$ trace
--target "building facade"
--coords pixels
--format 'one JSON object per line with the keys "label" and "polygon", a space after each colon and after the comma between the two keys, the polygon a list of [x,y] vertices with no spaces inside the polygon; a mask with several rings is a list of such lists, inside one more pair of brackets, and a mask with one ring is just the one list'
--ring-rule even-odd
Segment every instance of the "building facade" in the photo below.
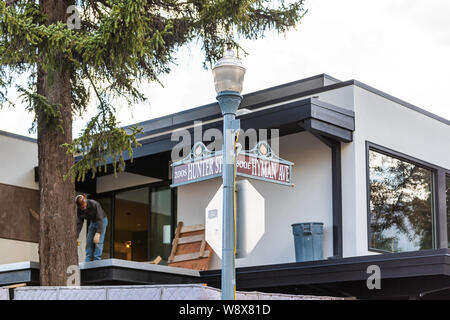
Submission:
{"label": "building facade", "polygon": [[0,132],[1,167],[0,172],[0,201],[2,205],[0,209],[0,264],[10,263],[20,261],[38,261],[38,241],[39,225],[38,220],[33,217],[29,209],[39,212],[39,199],[38,184],[35,180],[35,173],[34,169],[37,165],[37,145],[36,140],[1,131]]}
{"label": "building facade", "polygon": [[[310,289],[314,292],[339,295],[377,296],[365,288],[356,288],[367,276],[366,269],[369,264],[379,265],[392,289],[380,297],[415,297],[424,286],[421,282],[436,283],[428,289],[445,292],[438,287],[450,281],[445,270],[450,239],[450,121],[437,116],[356,80],[340,81],[324,74],[245,95],[238,114],[243,131],[266,129],[268,142],[277,144],[279,156],[294,163],[292,174],[293,188],[250,179],[251,184],[265,199],[264,233],[250,254],[236,261],[238,282],[242,289],[252,289],[287,292]],[[203,133],[210,129],[222,130],[222,119],[219,106],[214,103],[208,105],[140,123],[145,132],[138,138],[142,146],[134,151],[134,162],[127,161],[126,171],[116,178],[111,174],[102,174],[93,179],[77,184],[77,191],[87,194],[101,203],[109,218],[103,257],[134,261],[149,261],[160,255],[163,259],[162,264],[167,264],[176,225],[180,220],[186,225],[205,224],[205,209],[221,185],[221,179],[217,178],[171,188],[172,149],[180,142],[180,131],[190,132],[189,147],[200,140],[207,145],[214,141]],[[38,187],[34,174],[37,163],[36,141],[2,132],[0,136],[0,149],[3,155],[0,170],[0,195],[14,210],[0,209],[0,264],[28,260],[37,261],[37,225],[28,208],[37,208],[36,194]],[[291,224],[302,222],[323,222],[323,262],[296,262]],[[211,283],[218,283],[221,259],[214,252],[209,270],[202,275]],[[395,292],[396,283],[401,279],[415,279],[415,286],[404,292]],[[17,206],[11,193],[20,199],[30,197],[29,203]],[[400,271],[394,261],[402,261],[412,269]],[[243,134],[240,141],[246,149],[253,147]],[[84,254],[80,247],[80,262]],[[270,136],[275,128],[278,135]],[[313,270],[319,270],[315,279]]]}

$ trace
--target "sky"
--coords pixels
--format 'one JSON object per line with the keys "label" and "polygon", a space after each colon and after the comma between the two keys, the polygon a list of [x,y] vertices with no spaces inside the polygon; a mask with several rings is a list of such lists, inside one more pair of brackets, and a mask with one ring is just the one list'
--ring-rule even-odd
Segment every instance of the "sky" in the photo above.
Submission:
{"label": "sky", "polygon": [[[450,89],[450,0],[305,0],[305,8],[309,11],[296,29],[283,34],[268,32],[265,38],[256,41],[238,40],[249,55],[241,58],[246,71],[243,94],[252,92],[324,73],[343,81],[355,79],[360,81],[444,118],[450,119],[450,106],[448,100]],[[145,103],[131,107],[117,104],[117,117],[121,125],[132,124],[214,102],[216,97],[211,70],[202,67],[203,57],[200,47],[194,43],[184,47],[177,53],[177,65],[172,66],[172,73],[160,77],[164,87],[155,83],[143,85],[141,89],[149,100]],[[18,106],[14,108],[4,108],[0,110],[0,130],[33,137],[37,135],[29,132],[34,116]],[[95,111],[95,102],[84,117],[75,119],[73,137],[77,137]]]}

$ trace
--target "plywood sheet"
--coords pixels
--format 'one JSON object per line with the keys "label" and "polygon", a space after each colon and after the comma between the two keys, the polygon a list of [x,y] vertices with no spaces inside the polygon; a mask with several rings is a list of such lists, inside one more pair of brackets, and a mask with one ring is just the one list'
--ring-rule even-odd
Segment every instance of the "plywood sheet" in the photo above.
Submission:
{"label": "plywood sheet", "polygon": [[169,258],[169,266],[185,268],[204,271],[204,270],[208,270],[212,252],[212,250],[205,240],[205,226],[203,225],[183,226],[183,222],[179,222],[172,245],[172,252]]}

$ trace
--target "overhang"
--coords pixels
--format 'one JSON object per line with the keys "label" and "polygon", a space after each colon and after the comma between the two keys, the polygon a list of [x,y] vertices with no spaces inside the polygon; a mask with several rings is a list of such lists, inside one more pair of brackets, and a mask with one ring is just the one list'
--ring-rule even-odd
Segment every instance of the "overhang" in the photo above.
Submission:
{"label": "overhang", "polygon": [[[260,129],[279,129],[279,136],[310,130],[337,141],[346,142],[352,142],[352,134],[355,128],[354,117],[354,111],[329,104],[314,98],[309,98],[300,100],[283,103],[276,106],[261,109],[237,116],[241,123],[241,127],[244,131],[251,128]],[[172,126],[168,126],[166,131],[157,133],[151,130],[140,136],[138,141],[143,145],[133,151],[133,158],[138,158],[169,151],[180,141],[172,141],[171,137],[173,132],[180,129]],[[202,130],[214,128],[222,130],[222,117],[218,115],[218,117],[210,120],[208,116],[195,118],[195,121],[202,121]],[[192,122],[189,126],[181,127],[194,135],[194,123]],[[207,143],[211,141],[203,141]]]}
{"label": "overhang", "polygon": [[[355,128],[354,111],[324,102],[316,98],[308,98],[299,100],[288,101],[272,106],[272,105],[241,114],[236,117],[240,120],[241,128],[245,131],[249,129],[278,129],[279,137],[304,131],[308,131],[317,136],[339,143],[347,143],[352,141]],[[222,132],[222,117],[219,109],[217,114],[211,119],[211,113],[207,112],[201,116],[195,112],[196,117],[187,112],[172,116],[180,118],[184,116],[192,121],[187,125],[180,128],[179,123],[186,124],[186,120],[181,120],[175,125],[162,126],[159,119],[149,121],[143,126],[145,133],[140,135],[138,139],[141,146],[133,149],[133,162],[131,162],[128,153],[123,153],[126,161],[126,167],[125,171],[169,181],[169,163],[171,159],[171,151],[180,141],[171,139],[173,132],[184,128],[194,138],[194,121],[202,121],[202,133],[209,129],[216,129]],[[93,180],[87,178],[84,183],[77,183],[77,190],[89,193],[95,193],[95,185]],[[202,140],[207,145],[212,141]],[[108,168],[108,174],[112,173],[112,169]],[[98,177],[106,173],[97,173]],[[191,146],[196,142],[191,139]],[[110,168],[112,160],[108,161]],[[147,165],[152,162],[152,166]]]}
{"label": "overhang", "polygon": [[[79,264],[82,285],[119,285],[124,284],[133,285],[156,284],[177,284],[200,283],[201,280],[199,271],[174,267],[116,259],[107,259]],[[39,285],[39,263],[27,261],[16,263],[0,265],[0,286],[4,286],[22,283],[34,286]]]}
{"label": "overhang", "polygon": [[[300,293],[307,294],[355,297],[362,299],[423,299],[450,298],[450,249],[437,249],[411,252],[384,254],[306,262],[270,265],[240,268],[236,268],[237,290],[256,290],[265,292]],[[372,273],[368,272],[368,267],[373,265],[378,266],[381,272],[381,289],[368,289],[367,280]],[[201,272],[202,279],[210,286],[220,287],[220,269]]]}

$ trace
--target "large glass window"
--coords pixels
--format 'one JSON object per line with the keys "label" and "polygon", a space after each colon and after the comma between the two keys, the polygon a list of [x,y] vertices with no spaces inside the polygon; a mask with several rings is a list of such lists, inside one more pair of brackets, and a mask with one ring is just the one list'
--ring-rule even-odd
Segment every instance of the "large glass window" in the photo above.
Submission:
{"label": "large glass window", "polygon": [[114,257],[120,259],[138,261],[148,261],[148,234],[149,200],[149,188],[141,188],[115,194],[115,215],[114,238]]}
{"label": "large glass window", "polygon": [[391,252],[397,252],[430,249],[434,246],[432,191],[432,184],[433,176],[432,172],[411,162],[404,161],[370,149],[369,154],[369,189],[370,197],[369,230],[370,248]]}
{"label": "large glass window", "polygon": [[115,191],[108,194],[99,195],[95,199],[100,203],[106,214],[109,221],[105,237],[103,251],[102,259],[107,259],[112,258],[135,261],[151,261],[160,255],[163,259],[159,264],[166,264],[170,254],[174,225],[176,222],[176,207],[172,207],[176,202],[172,197],[176,195],[169,186],[149,186],[123,191]]}

